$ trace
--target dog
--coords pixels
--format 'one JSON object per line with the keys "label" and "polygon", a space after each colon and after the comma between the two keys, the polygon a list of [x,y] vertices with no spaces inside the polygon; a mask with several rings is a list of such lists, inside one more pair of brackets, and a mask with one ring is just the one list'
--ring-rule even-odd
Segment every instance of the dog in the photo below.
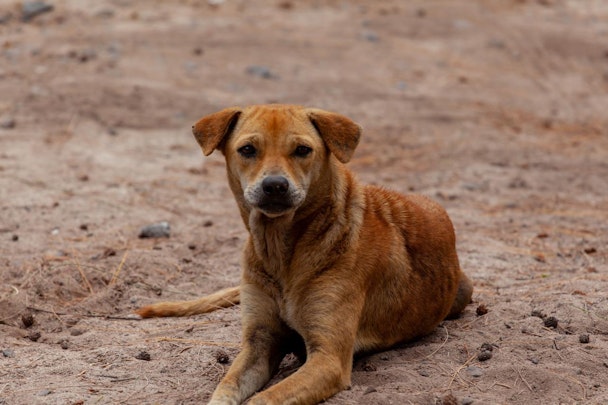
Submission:
{"label": "dog", "polygon": [[[242,308],[242,349],[212,395],[210,405],[240,404],[250,398],[249,404],[317,404],[349,386],[354,355],[381,350],[431,333],[443,319],[457,317],[471,300],[473,285],[459,267],[453,226],[445,210],[431,199],[417,195],[403,195],[379,187],[361,185],[344,165],[351,159],[360,138],[361,128],[348,118],[336,113],[293,105],[261,105],[244,108],[229,108],[202,118],[192,127],[194,135],[205,156],[217,149],[225,156],[228,181],[249,234],[243,253],[241,286],[226,289],[193,301],[158,303],[137,310],[139,317],[182,316],[203,313],[240,303]],[[303,365],[287,378],[262,391],[287,353],[297,353],[303,360]]]}

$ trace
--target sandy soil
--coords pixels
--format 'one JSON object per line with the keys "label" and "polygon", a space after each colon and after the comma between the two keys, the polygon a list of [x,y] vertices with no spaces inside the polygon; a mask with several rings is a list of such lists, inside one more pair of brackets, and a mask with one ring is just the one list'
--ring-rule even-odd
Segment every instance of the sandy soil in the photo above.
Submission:
{"label": "sandy soil", "polygon": [[[239,349],[240,329],[238,307],[192,318],[137,321],[120,319],[138,306],[162,299],[189,299],[239,282],[239,252],[246,236],[225,181],[223,158],[218,154],[204,160],[189,131],[196,119],[226,106],[273,102],[301,103],[346,114],[364,126],[364,139],[350,166],[363,181],[430,195],[446,206],[455,224],[462,267],[475,282],[474,301],[459,320],[445,322],[421,341],[356,360],[351,388],[326,401],[330,404],[534,404],[608,404],[608,4],[601,0],[278,1],[114,0],[97,1],[54,0],[54,9],[23,23],[18,1],[0,2],[0,350],[0,404],[201,403],[207,399]],[[171,223],[170,238],[138,239],[139,228],[162,220]],[[278,378],[292,372],[298,364],[287,358]]]}

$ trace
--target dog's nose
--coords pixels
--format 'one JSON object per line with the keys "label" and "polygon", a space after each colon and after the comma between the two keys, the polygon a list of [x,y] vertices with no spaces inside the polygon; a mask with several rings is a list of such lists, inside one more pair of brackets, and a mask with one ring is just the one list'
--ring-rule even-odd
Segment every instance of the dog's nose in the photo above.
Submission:
{"label": "dog's nose", "polygon": [[289,182],[285,177],[281,176],[267,176],[262,182],[262,188],[265,195],[269,197],[278,197],[283,196],[287,193],[289,186]]}

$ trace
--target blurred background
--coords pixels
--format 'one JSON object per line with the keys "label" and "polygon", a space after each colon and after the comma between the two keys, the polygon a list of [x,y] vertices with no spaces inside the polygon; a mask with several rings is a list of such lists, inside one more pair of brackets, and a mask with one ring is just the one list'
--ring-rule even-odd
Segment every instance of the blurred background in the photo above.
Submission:
{"label": "blurred background", "polygon": [[[0,347],[0,403],[185,403],[205,401],[239,347],[239,309],[230,309],[195,319],[132,321],[120,319],[138,306],[160,300],[190,299],[239,282],[239,252],[247,236],[226,183],[221,153],[204,159],[189,129],[202,116],[229,106],[268,103],[300,104],[340,112],[364,126],[363,141],[349,165],[362,181],[434,197],[448,209],[456,228],[461,265],[475,283],[474,301],[461,319],[444,323],[434,334],[416,343],[356,361],[352,388],[327,401],[334,404],[443,403],[600,403],[608,401],[608,302],[608,114],[608,2],[601,0],[383,0],[379,1],[211,0],[64,0],[20,1],[0,1]],[[142,238],[141,228],[164,221],[161,237]],[[483,342],[494,346],[492,359],[480,360],[477,355]],[[298,367],[287,359],[279,374],[284,377]]]}

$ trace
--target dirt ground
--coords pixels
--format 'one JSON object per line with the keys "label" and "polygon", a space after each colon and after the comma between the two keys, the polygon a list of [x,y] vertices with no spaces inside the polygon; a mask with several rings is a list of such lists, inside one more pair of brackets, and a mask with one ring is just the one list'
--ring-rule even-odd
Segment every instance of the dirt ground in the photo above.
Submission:
{"label": "dirt ground", "polygon": [[[190,299],[239,282],[239,254],[246,234],[225,181],[224,163],[219,153],[204,159],[189,130],[197,118],[227,106],[277,102],[299,103],[343,113],[364,126],[364,138],[350,166],[362,181],[432,196],[446,207],[456,226],[461,266],[475,283],[474,301],[459,320],[443,322],[431,336],[355,361],[351,388],[329,399],[327,404],[608,404],[608,3],[602,0],[260,1],[52,0],[53,9],[23,22],[21,2],[7,0],[0,3],[0,348],[0,404],[184,404],[205,402],[239,349],[239,307],[187,319],[123,320],[135,307],[161,300]],[[140,227],[165,220],[172,226],[170,238],[139,239]],[[274,382],[299,366],[288,357]]]}

